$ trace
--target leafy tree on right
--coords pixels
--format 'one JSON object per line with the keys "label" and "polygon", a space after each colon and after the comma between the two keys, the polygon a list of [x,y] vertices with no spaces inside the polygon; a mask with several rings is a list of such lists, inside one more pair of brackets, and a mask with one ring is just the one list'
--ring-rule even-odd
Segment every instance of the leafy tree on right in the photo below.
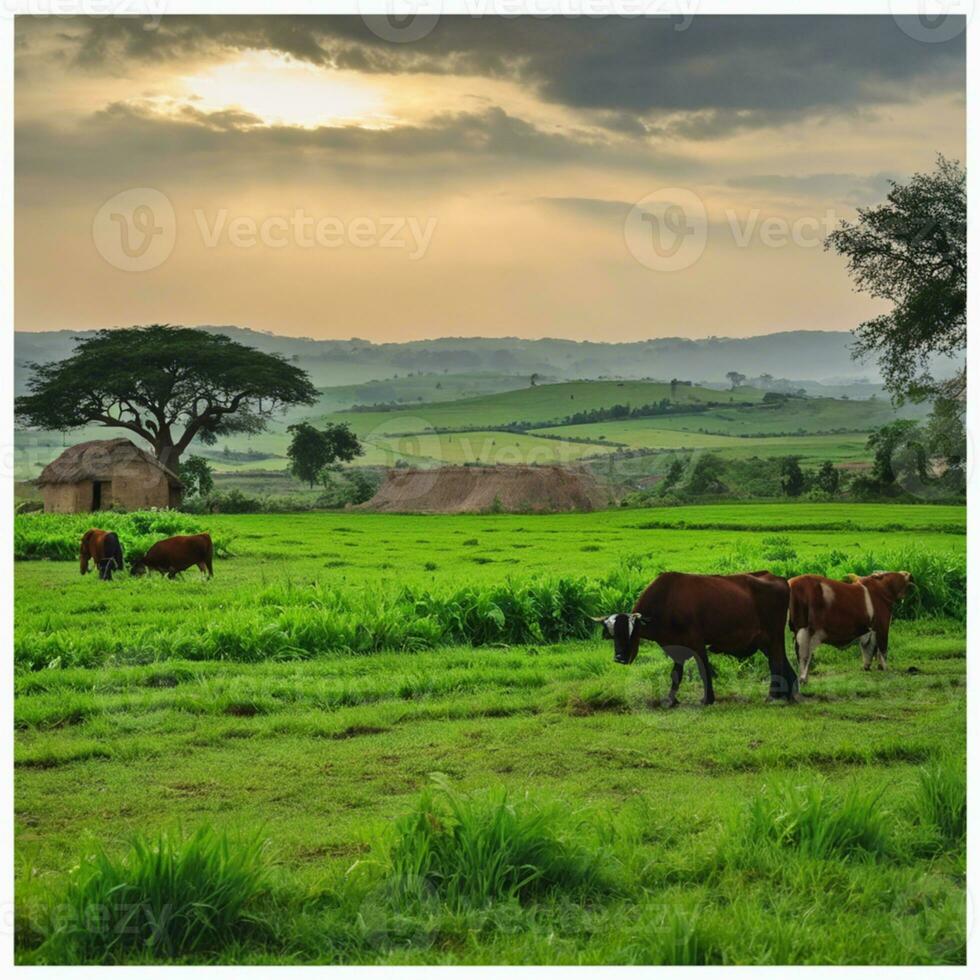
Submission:
{"label": "leafy tree on right", "polygon": [[[966,178],[964,166],[939,155],[935,172],[914,174],[904,185],[893,181],[885,204],[859,209],[857,222],[843,221],[824,243],[846,258],[857,289],[893,303],[892,309],[856,327],[855,358],[877,357],[886,387],[898,403],[908,400],[932,402],[932,417],[921,435],[927,454],[942,461],[942,482],[961,493],[965,482],[965,419],[966,371],[962,367],[947,379],[933,377],[933,362],[936,357],[955,357],[966,349]],[[885,476],[894,476],[879,455],[885,443],[915,443],[907,428],[899,433],[892,431],[875,440],[877,468]],[[930,478],[919,455],[915,468],[920,479]]]}

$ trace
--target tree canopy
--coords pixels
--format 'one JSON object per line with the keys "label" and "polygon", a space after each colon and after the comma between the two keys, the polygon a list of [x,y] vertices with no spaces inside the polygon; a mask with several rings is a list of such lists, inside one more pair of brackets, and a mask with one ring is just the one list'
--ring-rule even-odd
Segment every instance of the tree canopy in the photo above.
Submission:
{"label": "tree canopy", "polygon": [[210,446],[219,435],[261,431],[277,409],[290,405],[315,403],[318,394],[306,372],[274,354],[268,354],[205,330],[163,325],[102,330],[79,337],[71,357],[58,362],[33,365],[28,394],[15,399],[15,414],[20,423],[44,429],[66,430],[92,423],[127,430],[145,439],[163,464],[177,472],[182,454],[195,439]]}
{"label": "tree canopy", "polygon": [[303,422],[287,427],[292,439],[287,450],[291,471],[295,477],[309,483],[310,487],[323,478],[328,467],[339,461],[350,462],[364,451],[357,438],[346,423],[328,425],[325,429],[319,430],[310,424]]}
{"label": "tree canopy", "polygon": [[945,384],[938,384],[930,373],[930,359],[936,355],[954,356],[966,346],[966,176],[964,167],[939,155],[935,173],[913,175],[905,185],[892,182],[885,204],[859,209],[857,222],[844,222],[829,235],[825,244],[847,258],[857,289],[893,303],[893,309],[856,327],[855,356],[873,355],[878,359],[887,388],[898,398],[961,397],[966,389],[964,371]]}

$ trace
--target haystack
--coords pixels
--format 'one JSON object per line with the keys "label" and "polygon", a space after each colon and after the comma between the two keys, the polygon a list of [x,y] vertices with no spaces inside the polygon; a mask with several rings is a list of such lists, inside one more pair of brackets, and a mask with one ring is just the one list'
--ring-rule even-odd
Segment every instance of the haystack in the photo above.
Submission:
{"label": "haystack", "polygon": [[610,496],[590,474],[557,466],[533,466],[503,465],[494,467],[446,467],[427,470],[390,470],[385,481],[373,498],[364,505],[365,509],[388,512],[461,513],[502,511],[523,512],[590,511],[608,506]]}
{"label": "haystack", "polygon": [[183,486],[178,477],[151,455],[124,438],[108,440],[93,440],[70,447],[43,469],[37,481],[43,498],[45,512],[71,513],[95,511],[115,506],[133,510],[152,507],[165,508],[179,505]]}

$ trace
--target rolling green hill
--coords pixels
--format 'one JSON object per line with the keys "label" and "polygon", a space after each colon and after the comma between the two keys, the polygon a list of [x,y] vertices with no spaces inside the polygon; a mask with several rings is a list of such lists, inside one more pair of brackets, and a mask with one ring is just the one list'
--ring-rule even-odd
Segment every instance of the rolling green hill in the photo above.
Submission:
{"label": "rolling green hill", "polygon": [[[927,406],[906,406],[898,410],[884,399],[795,398],[776,404],[763,402],[763,392],[746,387],[731,391],[647,381],[578,381],[511,388],[525,379],[514,375],[472,374],[448,375],[422,374],[326,389],[315,408],[298,408],[271,422],[265,433],[222,437],[214,447],[196,445],[191,451],[206,456],[220,472],[281,471],[286,467],[287,425],[309,416],[315,425],[347,421],[363,441],[366,451],[357,465],[390,466],[400,461],[417,466],[467,463],[569,463],[587,457],[610,455],[624,449],[644,451],[709,449],[731,457],[799,454],[805,459],[852,463],[867,460],[866,437],[870,430],[900,416],[924,416]],[[118,435],[116,431],[92,425],[68,434],[17,432],[16,479],[31,479],[68,444]],[[621,406],[635,408],[668,400],[678,413],[565,425],[557,424],[574,415]],[[420,398],[429,400],[389,410],[349,411],[350,405]],[[515,423],[533,427],[524,432],[493,431]],[[487,389],[497,389],[466,398],[457,395]]]}
{"label": "rolling green hill", "polygon": [[445,403],[427,404],[395,411],[334,413],[323,421],[346,421],[359,435],[366,436],[378,431],[389,433],[418,432],[430,429],[493,426],[522,422],[547,424],[560,421],[575,413],[627,404],[633,407],[669,400],[675,404],[685,405],[717,402],[737,404],[759,402],[763,392],[744,387],[734,391],[721,391],[695,386],[678,385],[672,390],[670,383],[637,381],[580,381],[549,384]]}
{"label": "rolling green hill", "polygon": [[322,388],[321,398],[314,410],[307,408],[300,410],[303,416],[320,413],[324,414],[347,410],[355,406],[388,405],[395,402],[408,406],[418,403],[444,402],[477,397],[529,387],[529,376],[523,375],[484,373],[464,373],[458,374],[424,373],[369,381],[362,383]]}
{"label": "rolling green hill", "polygon": [[[715,409],[699,414],[671,416],[642,421],[656,422],[656,429],[738,436],[745,436],[828,433],[835,432],[866,432],[899,418],[924,418],[929,412],[928,406],[907,404],[896,409],[886,398],[860,401],[826,398],[793,398],[781,404],[758,404],[749,408]],[[576,426],[577,432],[564,432],[590,437],[590,426]],[[615,438],[610,432],[608,438]]]}

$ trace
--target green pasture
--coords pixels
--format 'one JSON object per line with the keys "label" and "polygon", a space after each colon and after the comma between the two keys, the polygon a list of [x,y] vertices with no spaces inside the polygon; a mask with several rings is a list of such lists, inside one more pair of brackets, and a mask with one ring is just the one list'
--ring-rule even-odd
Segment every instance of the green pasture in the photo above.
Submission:
{"label": "green pasture", "polygon": [[858,400],[823,398],[793,398],[783,402],[772,404],[759,404],[746,408],[715,408],[699,414],[658,417],[654,420],[658,429],[735,436],[789,435],[794,436],[830,433],[865,433],[899,418],[924,418],[928,413],[928,406],[908,404],[896,408],[885,398]]}
{"label": "green pasture", "polygon": [[[813,435],[744,437],[658,427],[659,419],[650,418],[541,429],[531,433],[602,440],[624,445],[632,449],[659,450],[710,450],[724,457],[794,455],[809,461],[829,460],[838,464],[868,460],[867,435]],[[603,451],[601,446],[589,447],[590,456]]]}
{"label": "green pasture", "polygon": [[[457,465],[471,463],[512,465],[517,464],[564,464],[613,450],[615,447],[572,442],[561,439],[540,438],[535,435],[494,431],[490,432],[425,433],[379,438],[371,447],[377,453],[388,454],[389,462],[399,458],[436,460],[441,463]],[[575,432],[570,428],[555,430],[558,434]]]}
{"label": "green pasture", "polygon": [[347,421],[358,435],[369,437],[374,433],[421,432],[428,428],[476,427],[525,421],[544,423],[558,421],[574,413],[624,404],[636,407],[669,399],[673,404],[683,405],[713,402],[752,403],[760,400],[763,393],[749,388],[741,388],[733,392],[681,385],[672,390],[669,383],[636,381],[579,381],[549,384],[445,403],[426,404],[393,411],[377,412],[334,413],[326,421]]}
{"label": "green pasture", "polygon": [[320,402],[312,409],[304,409],[305,414],[327,413],[346,410],[355,405],[432,403],[477,397],[529,387],[529,376],[488,373],[421,373],[388,378],[356,384],[338,385],[322,389]]}
{"label": "green pasture", "polygon": [[[23,962],[360,963],[964,963],[965,957],[965,859],[961,795],[965,741],[965,511],[960,506],[749,504],[553,515],[399,516],[356,512],[198,517],[228,548],[209,582],[192,570],[179,579],[80,576],[74,560],[17,561],[15,569],[16,958]],[[651,644],[630,669],[616,665],[586,613],[624,604],[658,570],[867,570],[877,561],[903,561],[924,583],[894,624],[888,671],[864,673],[856,650],[818,649],[810,683],[796,705],[766,704],[766,662],[715,657],[717,704],[704,709],[697,672],[689,668],[676,710],[662,708],[671,663]],[[77,531],[73,523],[17,518],[20,542]],[[111,896],[125,894],[131,931],[117,934]],[[161,902],[171,910],[166,926],[137,927]]]}

